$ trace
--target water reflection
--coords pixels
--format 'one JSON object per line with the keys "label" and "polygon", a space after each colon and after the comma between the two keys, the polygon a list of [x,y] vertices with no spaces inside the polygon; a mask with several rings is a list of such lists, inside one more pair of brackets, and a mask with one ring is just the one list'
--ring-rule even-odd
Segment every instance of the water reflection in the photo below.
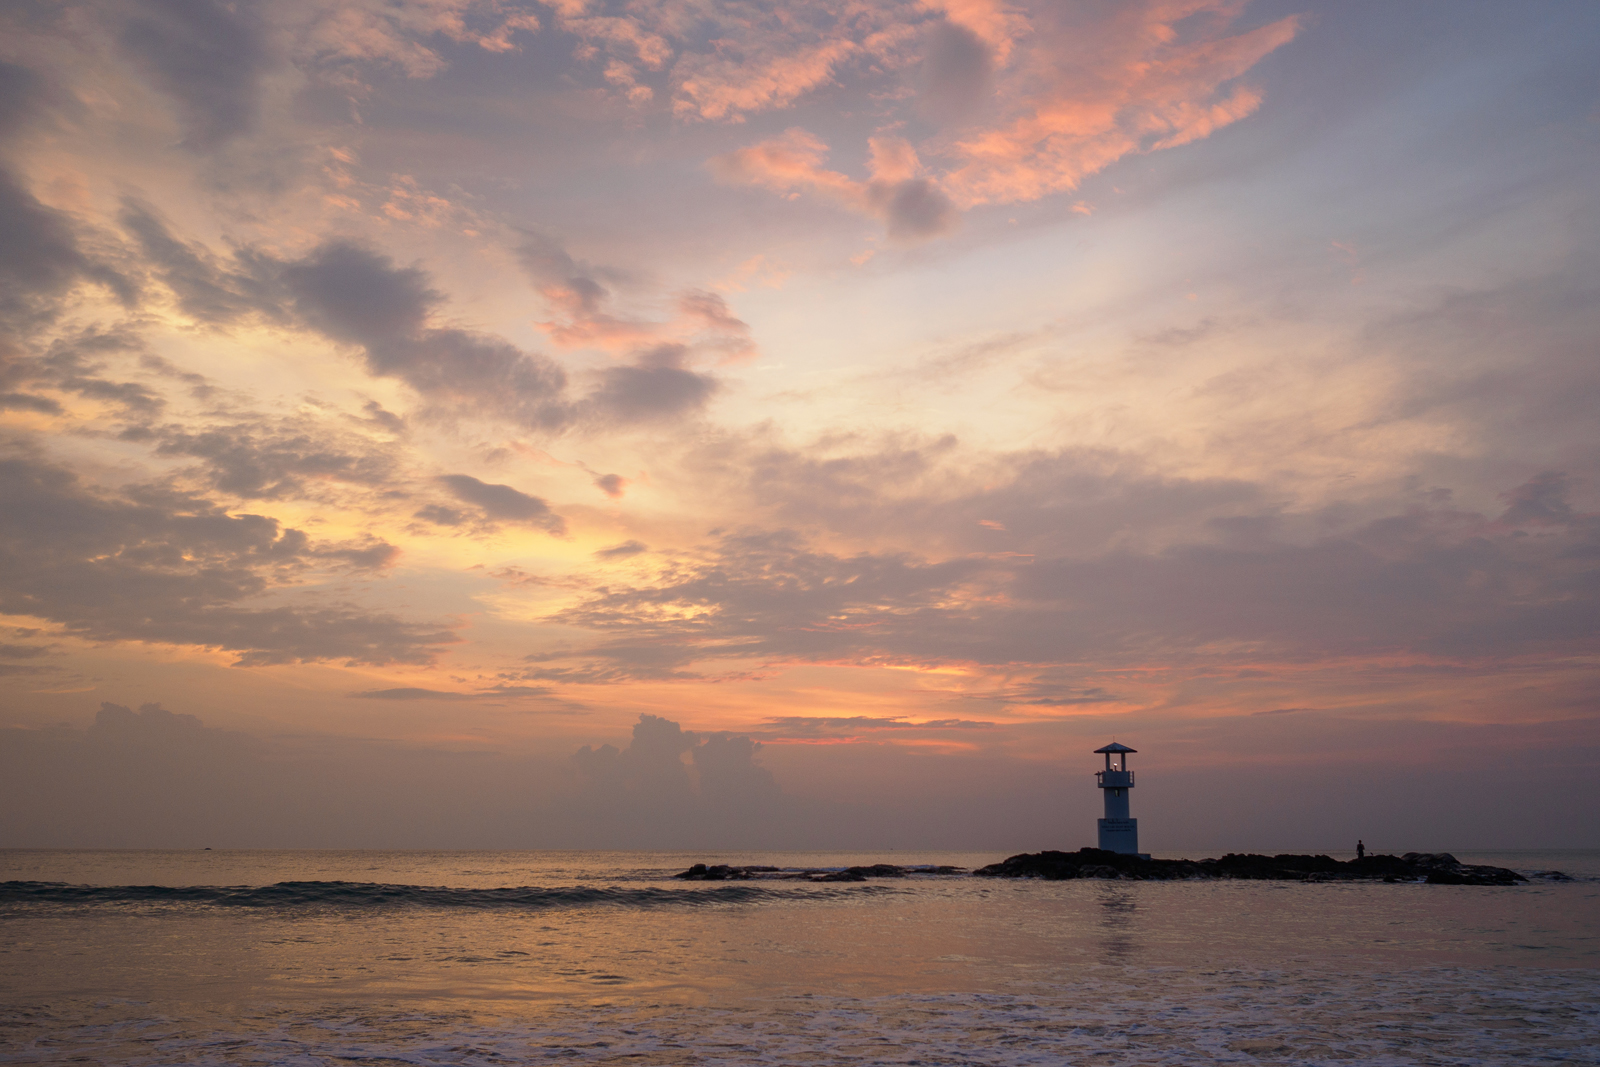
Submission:
{"label": "water reflection", "polygon": [[1099,897],[1102,956],[1114,959],[1126,959],[1132,956],[1138,947],[1135,925],[1137,905],[1133,891],[1129,888],[1107,883],[1101,887]]}

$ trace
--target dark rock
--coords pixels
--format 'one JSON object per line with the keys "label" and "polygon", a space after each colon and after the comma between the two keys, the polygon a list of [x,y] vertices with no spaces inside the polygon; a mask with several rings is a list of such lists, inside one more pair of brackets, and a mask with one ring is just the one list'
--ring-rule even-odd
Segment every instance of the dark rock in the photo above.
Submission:
{"label": "dark rock", "polygon": [[1403,857],[1373,854],[1353,861],[1339,861],[1325,855],[1280,854],[1272,856],[1253,854],[1228,854],[1216,860],[1152,860],[1085,847],[1074,853],[1054,851],[1017,855],[973,872],[979,876],[1063,880],[1075,878],[1118,878],[1132,880],[1217,879],[1324,881],[1381,881],[1389,883],[1425,880],[1431,884],[1472,885],[1512,885],[1527,879],[1505,868],[1462,864],[1449,853],[1409,853]]}
{"label": "dark rock", "polygon": [[[1436,885],[1506,886],[1528,881],[1525,876],[1504,868],[1463,864],[1449,853],[1408,853],[1403,856],[1373,855],[1342,862],[1325,855],[1279,854],[1272,856],[1230,853],[1216,860],[1153,860],[1086,847],[1074,852],[1049,851],[1016,855],[972,872],[975,876],[1056,880],[1083,878],[1134,880],[1237,879],[1251,880],[1425,882]],[[903,878],[913,874],[956,874],[964,870],[957,867],[905,867],[884,863],[842,869],[785,869],[767,866],[739,867],[698,863],[674,877],[683,880],[711,881],[773,879],[825,882],[859,882],[874,878]],[[1559,871],[1540,872],[1534,876],[1549,881],[1571,881]]]}
{"label": "dark rock", "polygon": [[[858,882],[873,878],[902,878],[907,876],[907,869],[896,865],[880,863],[868,866],[855,866],[842,871],[827,869],[785,869],[772,866],[751,865],[742,867],[719,864],[709,866],[703,863],[697,863],[673,877],[680,880],[711,881],[764,879],[839,882]],[[952,867],[916,869],[916,873],[952,873],[963,869]]]}
{"label": "dark rock", "polygon": [[675,876],[676,879],[713,881],[732,880],[749,880],[752,876],[749,869],[720,864],[711,866],[700,863],[696,863],[687,870]]}
{"label": "dark rock", "polygon": [[1459,861],[1450,853],[1420,853],[1410,852],[1401,857],[1403,861],[1420,867],[1441,868],[1452,868],[1460,866]]}
{"label": "dark rock", "polygon": [[857,872],[867,877],[888,877],[897,878],[906,876],[906,869],[892,864],[880,863],[868,866],[860,866],[848,868],[849,872]]}

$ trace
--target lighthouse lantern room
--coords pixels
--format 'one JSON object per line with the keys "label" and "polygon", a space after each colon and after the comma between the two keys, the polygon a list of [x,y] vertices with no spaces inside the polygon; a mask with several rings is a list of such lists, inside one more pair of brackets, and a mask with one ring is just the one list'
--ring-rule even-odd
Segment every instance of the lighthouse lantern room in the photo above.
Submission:
{"label": "lighthouse lantern room", "polygon": [[1137,820],[1130,816],[1130,792],[1134,785],[1134,773],[1127,769],[1127,755],[1137,751],[1127,746],[1114,742],[1094,751],[1105,756],[1105,768],[1096,773],[1097,785],[1103,790],[1105,817],[1098,821],[1098,845],[1100,849],[1118,853],[1138,855]]}

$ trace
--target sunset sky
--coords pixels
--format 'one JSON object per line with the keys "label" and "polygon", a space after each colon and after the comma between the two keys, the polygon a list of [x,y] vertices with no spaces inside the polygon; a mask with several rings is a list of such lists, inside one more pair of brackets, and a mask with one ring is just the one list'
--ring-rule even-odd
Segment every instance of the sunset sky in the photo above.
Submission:
{"label": "sunset sky", "polygon": [[1041,848],[1093,843],[1095,746],[1132,743],[1142,841],[1153,849],[1600,847],[1600,64],[1600,7],[1579,3],[1172,0],[549,0],[20,0],[0,23],[0,845]]}

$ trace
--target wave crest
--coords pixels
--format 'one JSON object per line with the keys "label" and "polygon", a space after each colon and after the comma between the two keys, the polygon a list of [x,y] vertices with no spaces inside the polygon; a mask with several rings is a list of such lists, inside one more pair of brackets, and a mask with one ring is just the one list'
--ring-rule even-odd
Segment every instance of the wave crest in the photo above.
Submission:
{"label": "wave crest", "polygon": [[728,905],[894,891],[886,887],[867,886],[819,889],[777,888],[745,884],[719,885],[713,888],[532,887],[464,888],[336,881],[291,881],[262,886],[98,886],[36,881],[0,881],[0,904],[29,903],[95,905],[178,904],[257,908],[325,906],[362,908],[405,907],[533,910],[596,905],[641,908]]}

